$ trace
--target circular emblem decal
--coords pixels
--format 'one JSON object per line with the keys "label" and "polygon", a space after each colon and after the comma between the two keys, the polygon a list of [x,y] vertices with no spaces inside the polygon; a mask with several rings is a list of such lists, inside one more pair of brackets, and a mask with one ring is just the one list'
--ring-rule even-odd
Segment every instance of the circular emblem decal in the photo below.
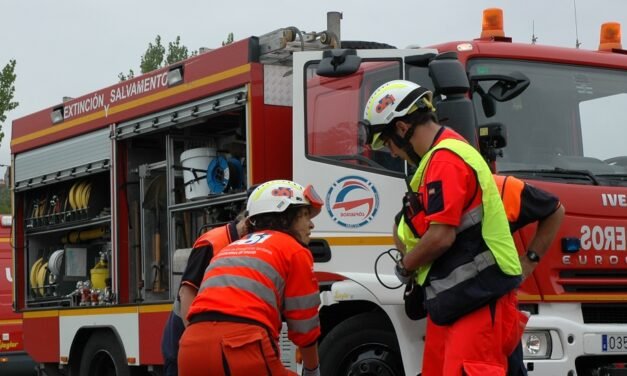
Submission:
{"label": "circular emblem decal", "polygon": [[363,177],[355,176],[348,176],[340,179],[333,183],[326,196],[326,208],[331,218],[337,223],[345,227],[351,228],[360,227],[370,222],[377,213],[379,204],[379,198],[377,190],[372,183]]}

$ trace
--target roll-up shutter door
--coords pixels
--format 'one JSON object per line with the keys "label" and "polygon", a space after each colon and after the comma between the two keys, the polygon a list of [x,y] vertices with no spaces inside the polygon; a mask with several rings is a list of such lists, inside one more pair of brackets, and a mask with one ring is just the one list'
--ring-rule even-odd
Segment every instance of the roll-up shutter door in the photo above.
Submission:
{"label": "roll-up shutter door", "polygon": [[15,191],[20,191],[75,178],[89,174],[109,169],[111,157],[111,143],[109,128],[97,131],[19,154],[15,158],[15,182],[14,187]]}
{"label": "roll-up shutter door", "polygon": [[241,87],[236,89],[231,90],[166,110],[128,121],[119,123],[116,127],[115,132],[115,138],[119,140],[137,136],[175,126],[184,126],[195,120],[244,106],[247,100],[247,87]]}

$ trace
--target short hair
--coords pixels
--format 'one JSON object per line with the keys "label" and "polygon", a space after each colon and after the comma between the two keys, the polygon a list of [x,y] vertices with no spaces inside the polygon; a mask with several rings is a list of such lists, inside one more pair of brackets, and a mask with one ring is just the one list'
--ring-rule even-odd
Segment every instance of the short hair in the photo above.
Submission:
{"label": "short hair", "polygon": [[415,126],[417,126],[428,123],[430,121],[437,122],[437,117],[435,112],[430,111],[424,112],[426,111],[414,111],[400,118],[394,120],[400,120]]}

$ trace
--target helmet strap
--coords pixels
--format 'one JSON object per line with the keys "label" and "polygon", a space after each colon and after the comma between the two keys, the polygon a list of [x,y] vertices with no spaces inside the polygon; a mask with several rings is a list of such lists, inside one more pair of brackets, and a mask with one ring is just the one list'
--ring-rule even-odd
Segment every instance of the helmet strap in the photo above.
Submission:
{"label": "helmet strap", "polygon": [[414,133],[416,126],[415,124],[412,124],[405,134],[404,137],[405,146],[403,149],[411,160],[414,162],[415,166],[418,166],[420,162],[421,158],[415,151],[412,144],[411,144],[410,140]]}
{"label": "helmet strap", "polygon": [[[418,155],[414,150],[412,145],[407,137],[402,137],[395,133],[395,134],[391,135],[391,139],[397,147],[404,151],[413,163],[417,166],[419,165],[421,159]],[[413,135],[413,125],[410,129]]]}

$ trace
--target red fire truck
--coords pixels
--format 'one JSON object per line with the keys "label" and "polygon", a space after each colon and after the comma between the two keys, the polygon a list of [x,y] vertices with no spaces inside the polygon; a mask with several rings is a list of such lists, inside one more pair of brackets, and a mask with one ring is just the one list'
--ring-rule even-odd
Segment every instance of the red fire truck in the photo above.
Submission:
{"label": "red fire truck", "polygon": [[35,364],[28,356],[24,349],[22,330],[22,315],[13,311],[12,286],[13,281],[11,239],[11,231],[12,219],[10,215],[0,215],[0,373],[4,375],[34,375],[35,371]]}
{"label": "red fire truck", "polygon": [[[439,118],[476,144],[501,173],[519,176],[559,195],[569,212],[557,240],[533,276],[522,287],[520,298],[532,316],[523,342],[527,366],[536,375],[607,373],[627,362],[627,331],[625,229],[627,222],[627,170],[620,113],[627,108],[627,59],[617,40],[604,41],[604,52],[512,43],[494,23],[484,22],[486,33],[482,38],[421,49],[396,49],[379,43],[341,41],[338,13],[331,12],[326,31],[305,33],[292,27],[235,42],[162,69],[59,104],[14,121],[11,140],[15,223],[15,303],[24,316],[24,346],[45,374],[92,375],[159,373],[162,361],[159,348],[163,325],[176,292],[182,264],[195,237],[205,228],[227,221],[241,209],[247,186],[273,178],[288,178],[314,187],[325,196],[325,210],[316,218],[311,247],[321,288],[320,318],[323,330],[320,347],[324,375],[417,375],[421,369],[425,322],[407,319],[400,289],[390,290],[380,284],[394,285],[393,260],[377,257],[393,245],[389,230],[405,190],[408,167],[387,152],[370,150],[358,125],[366,99],[379,84],[399,77],[412,80],[435,91]],[[527,227],[515,235],[522,253],[534,231]],[[284,362],[294,364],[287,341],[282,339]]]}

